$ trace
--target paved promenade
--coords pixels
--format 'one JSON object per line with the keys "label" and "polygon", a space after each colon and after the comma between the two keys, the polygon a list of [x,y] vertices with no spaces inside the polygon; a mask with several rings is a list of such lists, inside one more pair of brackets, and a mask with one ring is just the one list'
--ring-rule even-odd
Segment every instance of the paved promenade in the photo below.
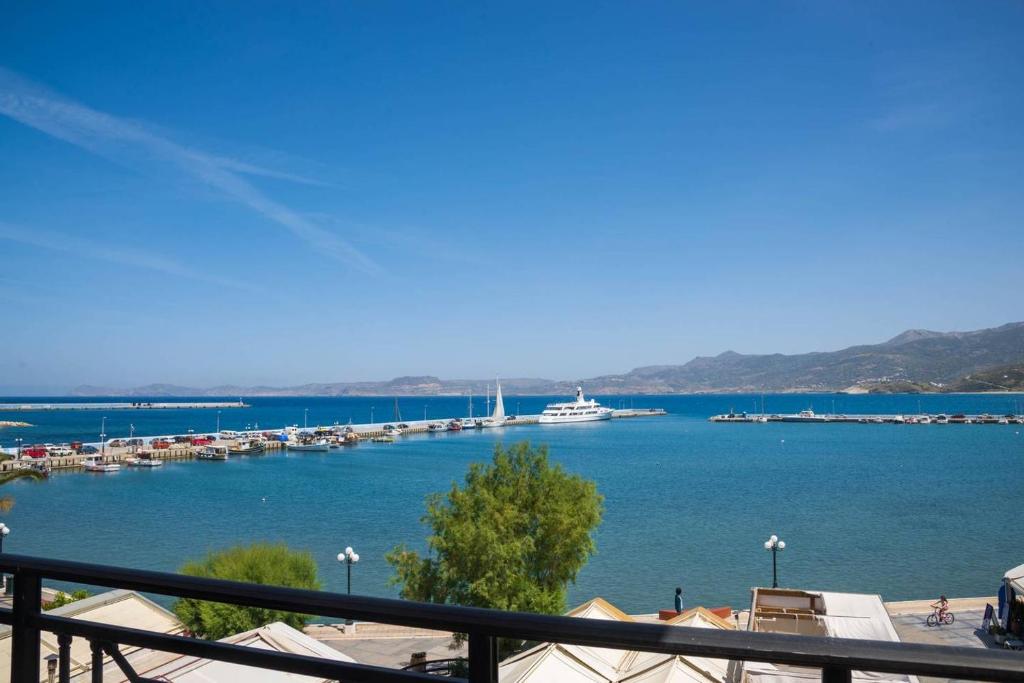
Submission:
{"label": "paved promenade", "polygon": [[[955,624],[930,627],[926,624],[927,617],[933,610],[930,605],[934,600],[892,602],[884,603],[902,642],[977,648],[994,648],[998,647],[990,635],[981,628],[986,603],[996,604],[996,597],[980,597],[978,598],[954,598],[949,600],[950,610],[955,616]],[[925,677],[921,677],[922,683],[947,680]]]}

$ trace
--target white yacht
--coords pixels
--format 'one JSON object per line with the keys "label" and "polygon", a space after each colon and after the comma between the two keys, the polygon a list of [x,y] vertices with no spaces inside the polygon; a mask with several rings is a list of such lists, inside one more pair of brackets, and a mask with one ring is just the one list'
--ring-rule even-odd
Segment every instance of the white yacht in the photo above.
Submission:
{"label": "white yacht", "polygon": [[550,424],[604,420],[612,418],[612,409],[600,405],[594,399],[586,400],[584,398],[582,387],[577,387],[576,398],[573,402],[556,403],[548,404],[540,416],[538,422],[542,424]]}

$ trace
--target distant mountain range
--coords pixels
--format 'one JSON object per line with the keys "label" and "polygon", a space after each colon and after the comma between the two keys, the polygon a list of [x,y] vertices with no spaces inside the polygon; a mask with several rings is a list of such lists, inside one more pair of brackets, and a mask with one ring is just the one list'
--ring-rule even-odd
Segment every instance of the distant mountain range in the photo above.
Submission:
{"label": "distant mountain range", "polygon": [[[749,355],[728,351],[713,357],[698,357],[682,365],[642,366],[624,374],[602,376],[581,380],[552,380],[533,378],[502,378],[503,390],[509,394],[532,395],[570,395],[579,382],[592,394],[634,394],[731,392],[892,391],[993,391],[1020,390],[1024,383],[1024,321],[971,332],[939,332],[911,329],[881,344],[855,346],[837,351],[796,354]],[[487,380],[445,380],[432,376],[407,376],[379,382],[316,383],[290,387],[226,386],[203,388],[155,384],[129,389],[81,385],[72,392],[77,396],[287,396],[310,395],[337,396],[456,395],[470,393],[482,394],[491,383]]]}

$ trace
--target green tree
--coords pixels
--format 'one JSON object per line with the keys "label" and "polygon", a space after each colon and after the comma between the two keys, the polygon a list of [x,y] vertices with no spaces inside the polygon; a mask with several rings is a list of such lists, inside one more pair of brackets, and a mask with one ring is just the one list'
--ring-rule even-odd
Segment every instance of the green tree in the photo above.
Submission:
{"label": "green tree", "polygon": [[[187,575],[306,589],[318,590],[320,585],[317,575],[317,566],[310,553],[290,550],[285,544],[256,543],[250,546],[239,546],[226,550],[209,554],[203,561],[186,563],[179,571]],[[308,621],[310,616],[297,613],[203,601],[185,598],[177,601],[174,606],[175,613],[192,633],[208,639],[217,639],[280,621],[300,630]]]}
{"label": "green tree", "polygon": [[81,589],[69,594],[62,592],[58,592],[55,597],[51,602],[44,606],[44,609],[48,611],[90,597],[88,590]]}
{"label": "green tree", "polygon": [[[14,480],[23,478],[37,480],[43,479],[44,475],[37,470],[29,469],[17,469],[0,473],[0,485],[6,484]],[[4,496],[0,498],[0,512],[8,512],[13,506],[15,501],[12,497]]]}
{"label": "green tree", "polygon": [[594,483],[549,463],[546,445],[533,450],[526,441],[505,449],[498,444],[490,464],[474,463],[470,467],[462,487],[455,483],[446,495],[429,495],[423,522],[432,527],[427,558],[400,545],[387,554],[387,560],[396,570],[391,582],[400,586],[403,599],[552,614],[564,612],[567,588],[596,549],[592,535],[602,518],[603,500]]}

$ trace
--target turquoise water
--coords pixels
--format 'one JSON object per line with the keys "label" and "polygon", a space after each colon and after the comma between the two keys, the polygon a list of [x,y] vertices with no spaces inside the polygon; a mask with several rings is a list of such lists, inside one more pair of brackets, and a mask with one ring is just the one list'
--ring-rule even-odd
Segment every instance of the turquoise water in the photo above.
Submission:
{"label": "turquoise water", "polygon": [[[396,444],[366,444],[325,454],[280,454],[218,462],[170,462],[160,469],[109,474],[58,473],[40,484],[17,482],[4,488],[18,503],[3,520],[13,529],[4,550],[169,571],[211,549],[259,539],[281,540],[314,553],[327,588],[343,589],[343,571],[333,557],[348,544],[362,556],[352,575],[355,592],[394,596],[383,554],[398,542],[421,548],[426,531],[419,521],[425,496],[461,479],[469,463],[488,458],[495,442],[526,440],[550,445],[552,459],[595,481],[606,500],[605,518],[596,535],[598,550],[569,593],[572,604],[600,594],[630,612],[670,607],[674,586],[684,585],[687,604],[742,606],[749,601],[749,587],[771,581],[771,559],[761,544],[773,532],[788,543],[779,560],[781,584],[800,588],[876,592],[890,599],[994,594],[1001,573],[1024,560],[1019,521],[1021,502],[1019,476],[1024,458],[1023,425],[710,424],[705,418],[731,408],[751,410],[758,398],[747,396],[635,397],[633,405],[666,407],[670,415],[581,425],[533,426],[403,438]],[[767,396],[768,412],[792,412],[811,405],[822,411],[885,413],[926,411],[1006,413],[1020,396]],[[371,404],[378,420],[391,419],[391,402],[383,399],[254,399],[252,410],[221,412],[222,428],[238,428],[258,421],[263,428],[302,421],[304,408],[310,408],[310,424],[368,420]],[[40,425],[30,430],[4,431],[1,443],[11,445],[18,434],[30,442],[96,437],[99,413],[6,414],[1,419],[22,419]],[[133,421],[139,434],[211,429],[216,416],[208,411],[109,412],[108,434]],[[421,418],[424,404],[433,416],[465,411],[465,399],[402,399],[404,418]],[[508,397],[505,407],[533,413],[550,398]],[[603,399],[604,404],[618,406],[621,399]]]}

